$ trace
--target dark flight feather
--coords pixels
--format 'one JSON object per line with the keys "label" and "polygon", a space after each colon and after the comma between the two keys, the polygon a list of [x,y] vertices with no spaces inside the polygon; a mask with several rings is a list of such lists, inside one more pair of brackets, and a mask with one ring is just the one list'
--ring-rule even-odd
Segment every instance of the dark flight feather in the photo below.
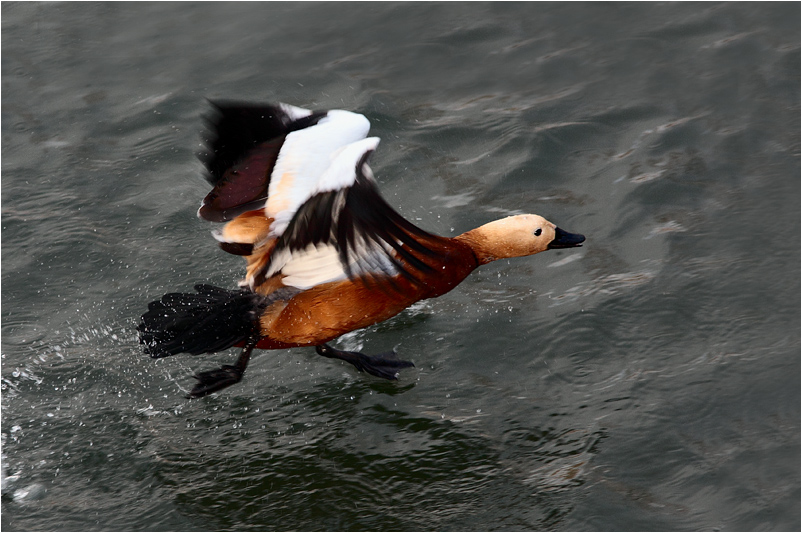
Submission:
{"label": "dark flight feather", "polygon": [[[293,252],[305,249],[308,245],[331,244],[337,250],[345,272],[352,279],[367,275],[376,281],[399,273],[413,282],[417,281],[419,273],[431,272],[431,268],[419,256],[434,256],[435,252],[426,246],[425,242],[440,239],[411,223],[392,208],[381,196],[374,181],[365,174],[366,162],[372,150],[368,150],[357,163],[355,182],[349,187],[334,191],[319,192],[301,205],[278,240],[270,257],[280,257],[285,249]],[[255,275],[255,285],[263,282],[272,265],[270,261]],[[356,271],[352,271],[351,262],[356,259]],[[401,260],[394,256],[386,247],[395,251]],[[377,255],[385,257],[386,261],[376,260]],[[392,269],[387,269],[388,264],[392,265]]]}
{"label": "dark flight feather", "polygon": [[207,129],[204,138],[206,149],[200,157],[207,169],[206,179],[215,187],[204,199],[198,215],[205,219],[217,222],[227,221],[246,211],[262,207],[267,198],[271,174],[287,134],[314,125],[325,116],[327,112],[315,112],[305,117],[294,119],[280,106],[256,106],[231,102],[210,102],[214,107],[213,115],[206,117]]}

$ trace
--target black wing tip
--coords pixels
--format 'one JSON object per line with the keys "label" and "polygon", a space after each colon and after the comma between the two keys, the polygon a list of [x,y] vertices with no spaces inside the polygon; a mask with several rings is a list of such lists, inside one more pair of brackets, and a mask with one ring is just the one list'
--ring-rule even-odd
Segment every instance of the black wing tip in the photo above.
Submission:
{"label": "black wing tip", "polygon": [[281,104],[253,104],[231,100],[209,100],[212,112],[204,116],[206,128],[203,134],[204,149],[197,155],[206,168],[205,179],[215,187],[205,198],[198,214],[203,219],[215,222],[226,222],[246,211],[262,207],[267,196],[271,174],[287,134],[293,130],[314,123],[304,118],[297,120]]}
{"label": "black wing tip", "polygon": [[[364,166],[373,150],[369,150],[364,154],[356,168],[357,178],[354,187],[354,204],[368,206],[362,210],[361,226],[371,231],[373,240],[379,238],[387,242],[406,263],[415,271],[422,273],[431,273],[434,269],[428,264],[412,253],[413,251],[428,257],[436,257],[439,253],[428,246],[425,242],[439,240],[441,238],[415,225],[391,207],[381,195],[374,180],[364,172]],[[392,258],[396,267],[402,275],[411,281],[415,281],[416,275],[394,258]]]}
{"label": "black wing tip", "polygon": [[204,150],[197,155],[208,171],[207,180],[214,185],[221,179],[225,170],[234,165],[258,144],[286,134],[286,122],[288,118],[279,106],[267,105],[260,106],[231,101],[209,101],[212,108],[211,112],[203,115],[206,130],[203,134]]}
{"label": "black wing tip", "polygon": [[211,108],[211,112],[204,115],[205,129],[203,136],[203,150],[197,155],[207,169],[206,179],[214,186],[221,181],[226,170],[240,162],[259,144],[281,138],[291,132],[315,125],[329,111],[311,111],[309,115],[293,117],[283,104],[258,104],[234,100],[207,100]]}

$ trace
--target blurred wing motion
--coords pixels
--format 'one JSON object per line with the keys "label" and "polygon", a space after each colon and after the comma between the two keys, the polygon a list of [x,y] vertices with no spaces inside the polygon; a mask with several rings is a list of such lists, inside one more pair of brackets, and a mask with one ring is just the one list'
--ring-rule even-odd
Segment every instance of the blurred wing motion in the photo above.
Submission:
{"label": "blurred wing motion", "polygon": [[214,186],[199,208],[199,216],[207,220],[228,223],[216,236],[225,251],[247,257],[248,269],[243,285],[266,293],[284,285],[304,290],[320,284],[350,278],[392,284],[395,277],[400,275],[416,284],[420,274],[431,270],[423,257],[436,255],[427,244],[441,239],[413,225],[389,206],[379,193],[367,160],[380,141],[377,137],[366,138],[370,125],[365,116],[340,110],[314,112],[282,104],[262,107],[218,102],[215,116],[209,120],[208,153],[202,156],[208,171],[208,179]]}

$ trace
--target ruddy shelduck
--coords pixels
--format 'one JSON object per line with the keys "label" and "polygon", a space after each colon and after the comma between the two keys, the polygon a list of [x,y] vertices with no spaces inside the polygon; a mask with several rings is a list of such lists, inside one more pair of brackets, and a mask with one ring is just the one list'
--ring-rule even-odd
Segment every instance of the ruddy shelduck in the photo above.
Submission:
{"label": "ruddy shelduck", "polygon": [[197,383],[188,397],[203,397],[240,381],[254,348],[267,349],[314,346],[320,356],[344,360],[360,370],[385,379],[396,379],[400,369],[414,364],[398,359],[394,352],[372,356],[333,348],[327,343],[346,333],[389,319],[419,300],[437,297],[453,289],[479,266],[498,259],[532,255],[549,249],[579,247],[586,237],[564,231],[536,214],[509,216],[451,238],[431,234],[403,218],[381,196],[367,161],[380,139],[367,136],[371,124],[363,115],[341,110],[311,111],[287,105],[260,105],[217,103],[208,122],[206,153],[202,155],[213,190],[204,199],[197,215],[206,220],[226,223],[215,236],[223,250],[245,257],[248,270],[237,291],[197,284],[194,293],[170,293],[151,303],[138,328],[146,352],[156,359],[184,352],[191,354],[214,353],[236,346],[243,347],[236,364],[196,374]]}

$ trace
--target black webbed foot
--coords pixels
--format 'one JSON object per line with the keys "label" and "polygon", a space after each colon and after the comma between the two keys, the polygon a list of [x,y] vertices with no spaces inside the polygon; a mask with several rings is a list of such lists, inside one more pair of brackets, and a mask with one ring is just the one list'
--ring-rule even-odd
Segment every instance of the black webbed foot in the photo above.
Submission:
{"label": "black webbed foot", "polygon": [[414,366],[413,362],[407,361],[399,360],[396,353],[392,351],[371,356],[356,352],[338,350],[326,344],[316,346],[317,353],[324,357],[340,359],[354,365],[361,372],[366,372],[375,376],[390,380],[396,380],[400,369]]}
{"label": "black webbed foot", "polygon": [[199,398],[218,391],[239,382],[242,378],[243,373],[238,367],[230,365],[224,365],[220,368],[198,373],[193,376],[198,382],[186,397],[189,398]]}
{"label": "black webbed foot", "polygon": [[252,351],[258,342],[258,338],[251,338],[241,352],[235,365],[224,365],[220,368],[212,370],[201,372],[193,376],[198,382],[186,397],[190,399],[199,398],[218,391],[237,383],[241,380],[249,361]]}

